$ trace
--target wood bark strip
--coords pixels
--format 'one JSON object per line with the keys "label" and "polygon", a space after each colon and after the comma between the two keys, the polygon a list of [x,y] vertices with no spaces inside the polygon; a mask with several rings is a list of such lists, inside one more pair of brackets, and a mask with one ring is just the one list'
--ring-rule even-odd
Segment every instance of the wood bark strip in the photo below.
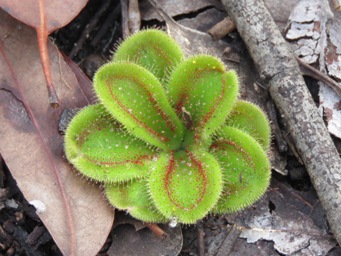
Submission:
{"label": "wood bark strip", "polygon": [[288,127],[288,131],[293,138],[296,147],[305,165],[320,199],[322,205],[325,210],[331,228],[339,244],[341,244],[341,160],[337,151],[318,111],[306,86],[298,65],[296,60],[290,48],[283,38],[280,32],[262,1],[256,0],[222,0],[225,7],[231,18],[232,18],[252,57],[260,75],[267,85],[269,92]]}

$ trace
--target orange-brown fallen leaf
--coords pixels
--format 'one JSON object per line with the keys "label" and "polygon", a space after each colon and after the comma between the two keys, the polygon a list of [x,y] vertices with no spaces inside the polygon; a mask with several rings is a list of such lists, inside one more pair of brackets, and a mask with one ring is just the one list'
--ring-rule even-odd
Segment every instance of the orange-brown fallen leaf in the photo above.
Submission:
{"label": "orange-brown fallen leaf", "polygon": [[10,14],[10,15],[19,20],[32,27],[36,30],[38,41],[38,45],[40,50],[41,62],[43,67],[48,93],[48,98],[51,106],[58,107],[59,105],[57,94],[55,90],[51,76],[49,54],[47,48],[48,35],[55,30],[69,23],[80,11],[84,7],[88,0],[81,0],[75,1],[71,0],[67,1],[49,0],[0,0],[0,7]]}
{"label": "orange-brown fallen leaf", "polygon": [[57,50],[52,44],[48,44],[51,62],[51,73],[60,102],[60,107],[56,109],[50,108],[47,99],[47,92],[44,87],[44,74],[40,67],[39,51],[36,45],[34,30],[20,23],[0,9],[0,135],[0,151],[19,187],[28,201],[34,204],[40,217],[48,229],[64,255],[94,255],[98,252],[105,241],[112,225],[114,215],[98,188],[76,174],[66,160],[63,151],[63,139],[58,130],[58,124],[62,111],[66,108],[81,107],[88,104],[91,96],[89,88],[84,88],[87,84],[78,84],[76,77]]}

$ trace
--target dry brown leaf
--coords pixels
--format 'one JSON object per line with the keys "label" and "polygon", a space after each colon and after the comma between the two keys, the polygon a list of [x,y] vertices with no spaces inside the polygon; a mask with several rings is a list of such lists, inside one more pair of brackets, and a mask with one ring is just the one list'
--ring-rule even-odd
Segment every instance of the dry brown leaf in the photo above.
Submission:
{"label": "dry brown leaf", "polygon": [[47,47],[48,35],[55,30],[65,25],[75,17],[86,4],[88,0],[74,1],[69,1],[23,0],[0,0],[0,7],[12,16],[19,20],[36,29],[38,39],[38,43],[40,51],[41,62],[43,67],[48,93],[48,98],[52,107],[59,107],[58,97],[55,90],[51,76],[50,61]]}
{"label": "dry brown leaf", "polygon": [[33,30],[18,22],[4,12],[0,10],[0,123],[0,151],[19,187],[28,201],[35,205],[38,214],[48,229],[64,255],[95,255],[105,241],[110,230],[113,220],[113,212],[107,204],[98,188],[76,174],[63,156],[63,138],[58,132],[58,124],[62,111],[66,108],[81,107],[88,104],[90,96],[85,94],[86,90],[79,85],[75,76],[56,49],[52,44],[47,45],[51,58],[51,72],[60,100],[60,108],[56,109],[50,108],[47,99],[47,92],[44,87],[44,76],[40,66],[39,54]]}
{"label": "dry brown leaf", "polygon": [[162,255],[175,256],[179,254],[182,248],[183,242],[183,238],[180,224],[173,228],[172,228],[164,224],[158,225],[168,235],[164,240],[159,237],[139,221],[122,212],[117,215],[117,223],[115,220],[115,227],[112,232],[112,244],[108,252],[108,256],[134,256],[157,255]]}
{"label": "dry brown leaf", "polygon": [[46,26],[48,33],[50,33],[57,29],[66,25],[81,11],[88,1],[89,0],[81,0],[75,1],[71,0],[67,1],[49,0],[0,0],[0,7],[12,16],[17,19],[30,26],[34,28],[41,26],[40,7],[41,4],[45,12]]}

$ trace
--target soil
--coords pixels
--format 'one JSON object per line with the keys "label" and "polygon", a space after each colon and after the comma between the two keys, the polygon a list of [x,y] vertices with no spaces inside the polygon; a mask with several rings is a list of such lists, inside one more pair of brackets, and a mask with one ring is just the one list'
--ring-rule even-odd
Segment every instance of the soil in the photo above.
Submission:
{"label": "soil", "polygon": [[[59,49],[79,64],[87,75],[91,78],[97,68],[109,59],[115,44],[122,37],[120,1],[96,0],[90,0],[85,9],[67,26],[55,32],[52,37]],[[0,255],[10,256],[15,255],[32,255],[37,256],[44,255],[55,256],[62,255],[48,231],[35,213],[35,209],[27,202],[17,186],[8,169],[0,157]],[[186,226],[182,228],[184,241],[180,255],[198,255],[198,238],[204,236],[204,241],[201,245],[209,246],[216,236],[222,232],[226,232],[229,225],[228,218],[212,216],[205,219],[201,225]],[[289,176],[274,175],[273,180],[283,183],[299,191],[313,191],[308,175],[303,165],[298,162],[289,149],[287,153],[288,163],[286,167]],[[98,255],[106,255],[113,239],[109,236],[107,242]],[[307,79],[316,101],[316,80]],[[327,255],[341,255],[340,248],[336,247]],[[163,23],[150,22],[141,24],[144,26],[163,25]],[[269,201],[269,211],[273,210],[273,206]],[[243,44],[240,39],[239,44]]]}

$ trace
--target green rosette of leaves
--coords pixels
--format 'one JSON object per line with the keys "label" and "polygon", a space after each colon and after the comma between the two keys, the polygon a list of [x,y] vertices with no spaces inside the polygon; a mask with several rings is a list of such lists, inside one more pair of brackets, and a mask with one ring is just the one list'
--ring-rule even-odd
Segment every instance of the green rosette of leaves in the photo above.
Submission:
{"label": "green rosette of leaves", "polygon": [[65,137],[65,150],[67,158],[81,174],[93,180],[103,182],[106,195],[109,201],[115,208],[126,211],[136,218],[148,222],[166,222],[170,220],[188,224],[193,223],[211,213],[227,213],[240,210],[252,204],[264,194],[268,186],[270,178],[270,165],[266,154],[270,144],[270,133],[269,122],[260,108],[248,102],[238,100],[238,81],[235,71],[226,71],[222,62],[213,56],[201,55],[185,58],[180,48],[174,40],[160,30],[150,29],[135,34],[123,42],[118,48],[113,60],[99,69],[94,78],[94,89],[99,100],[99,104],[86,107],[73,118],[67,129]]}

